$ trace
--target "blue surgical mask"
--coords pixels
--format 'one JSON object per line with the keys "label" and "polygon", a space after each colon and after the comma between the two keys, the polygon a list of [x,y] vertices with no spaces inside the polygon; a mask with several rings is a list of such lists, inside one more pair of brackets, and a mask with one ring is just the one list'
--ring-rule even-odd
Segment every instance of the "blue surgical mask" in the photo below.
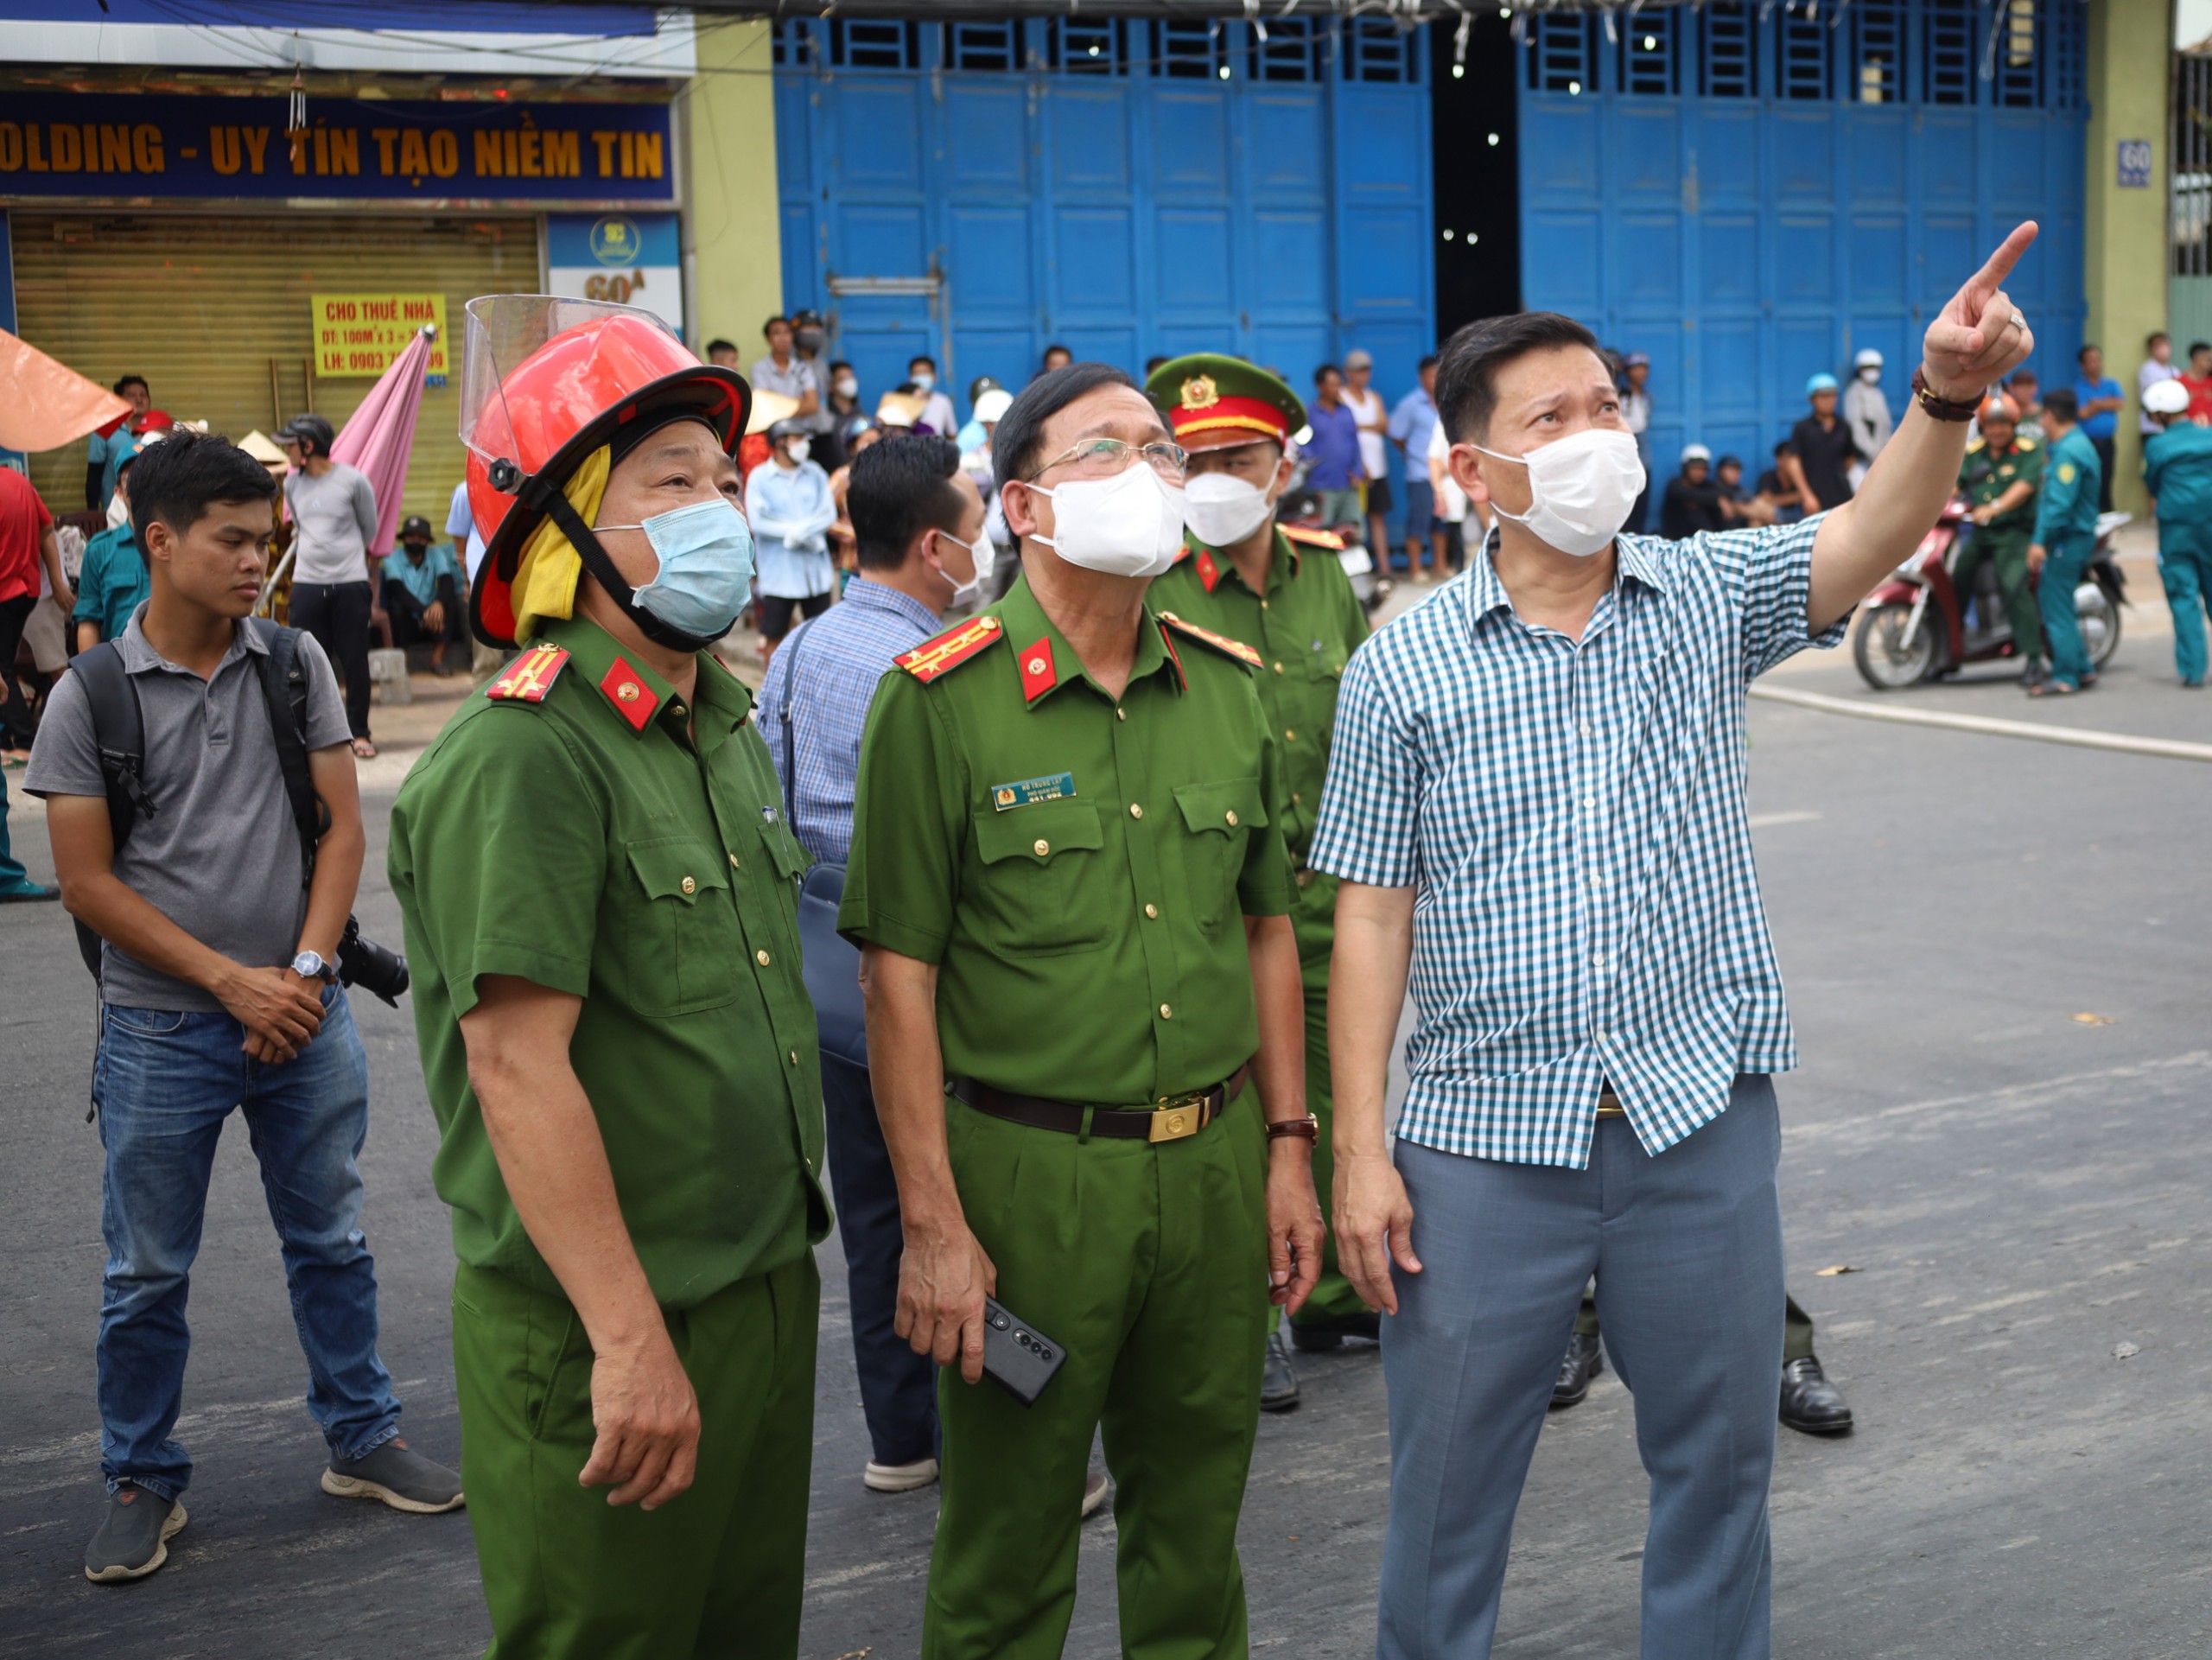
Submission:
{"label": "blue surgical mask", "polygon": [[659,568],[652,580],[633,588],[632,604],[674,629],[704,641],[718,639],[730,630],[749,600],[754,566],[750,527],[733,501],[721,496],[653,516],[638,525],[597,527],[601,531],[642,530],[657,554]]}
{"label": "blue surgical mask", "polygon": [[918,391],[925,393],[931,391],[935,385],[935,374],[926,372],[912,373],[912,383]]}

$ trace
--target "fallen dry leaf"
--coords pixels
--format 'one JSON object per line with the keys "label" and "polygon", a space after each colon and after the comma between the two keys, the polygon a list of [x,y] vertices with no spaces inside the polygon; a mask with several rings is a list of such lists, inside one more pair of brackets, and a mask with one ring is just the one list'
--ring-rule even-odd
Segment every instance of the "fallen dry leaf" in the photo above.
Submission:
{"label": "fallen dry leaf", "polygon": [[2075,1022],[2094,1026],[2107,1026],[2114,1023],[2113,1018],[2090,1012],[2079,1012],[2071,1017]]}
{"label": "fallen dry leaf", "polygon": [[1862,1271],[1857,1266],[1839,1264],[1822,1268],[1815,1271],[1817,1277],[1832,1277]]}

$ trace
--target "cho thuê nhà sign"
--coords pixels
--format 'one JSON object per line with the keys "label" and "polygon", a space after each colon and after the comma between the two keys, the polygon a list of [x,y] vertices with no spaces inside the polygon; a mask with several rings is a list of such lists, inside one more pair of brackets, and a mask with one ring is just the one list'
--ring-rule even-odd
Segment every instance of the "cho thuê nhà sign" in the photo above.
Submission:
{"label": "cho thu\u00ea nh\u00e0 sign", "polygon": [[448,374],[448,344],[444,294],[313,294],[309,300],[315,346],[315,377],[321,378],[379,376],[407,347],[426,323],[437,329],[425,372],[435,383]]}

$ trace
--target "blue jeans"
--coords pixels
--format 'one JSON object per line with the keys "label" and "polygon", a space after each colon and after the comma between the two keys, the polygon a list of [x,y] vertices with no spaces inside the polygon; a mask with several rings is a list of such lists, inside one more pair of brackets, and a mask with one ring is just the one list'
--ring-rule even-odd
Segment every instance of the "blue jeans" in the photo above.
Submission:
{"label": "blue jeans", "polygon": [[896,1182],[876,1109],[868,1072],[825,1052],[821,1058],[829,1169],[847,1268],[849,1313],[858,1381],[874,1461],[898,1466],[937,1456],[938,1440],[935,1369],[931,1356],[917,1353],[894,1330],[903,1235]]}
{"label": "blue jeans", "polygon": [[2037,601],[2051,660],[2051,680],[2075,689],[2093,672],[2079,623],[2075,598],[2075,590],[2086,573],[2094,546],[2087,538],[2054,543],[2046,547],[2046,559],[2037,579]]}
{"label": "blue jeans", "polygon": [[308,1407],[337,1459],[357,1460],[397,1435],[401,1409],[378,1352],[377,1289],[372,1260],[358,1224],[364,1192],[355,1161],[366,1136],[366,1059],[342,989],[324,992],[324,1021],[318,1036],[292,1062],[268,1065],[244,1054],[244,1027],[228,1014],[105,1007],[94,1084],[105,1156],[102,1228],[108,1252],[97,1351],[103,1471],[111,1490],[124,1480],[172,1500],[188,1485],[192,1461],[171,1435],[181,1409],[189,1335],[186,1315],[190,1269],[200,1245],[213,1158],[225,1119],[241,1105],[281,1247],[296,1329],[309,1366]]}
{"label": "blue jeans", "polygon": [[0,777],[0,893],[11,892],[18,888],[34,887],[22,864],[13,857],[8,823],[7,786],[3,777]]}
{"label": "blue jeans", "polygon": [[1399,1141],[1394,1155],[1414,1208],[1413,1239],[1425,1271],[1395,1277],[1401,1313],[1383,1322],[1382,1345],[1390,1421],[1391,1495],[1381,1574],[1378,1660],[1482,1660],[1491,1653],[1514,1516],[1586,1279],[1593,1271],[1607,1353],[1633,1395],[1637,1447],[1650,1479],[1649,1532],[1643,1560],[1642,1660],[1770,1660],[1769,1501],[1783,1338],[1783,1246],[1776,1176],[1781,1131],[1770,1080],[1743,1075],[1725,1112],[1654,1157],[1644,1154],[1626,1118],[1599,1118],[1586,1170],[1467,1158]]}

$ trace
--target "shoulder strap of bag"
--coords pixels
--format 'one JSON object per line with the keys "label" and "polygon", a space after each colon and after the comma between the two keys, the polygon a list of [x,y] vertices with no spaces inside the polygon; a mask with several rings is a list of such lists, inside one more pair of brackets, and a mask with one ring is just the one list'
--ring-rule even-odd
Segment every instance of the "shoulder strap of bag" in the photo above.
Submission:
{"label": "shoulder strap of bag", "polygon": [[795,740],[792,719],[798,670],[798,649],[801,641],[819,616],[804,619],[788,636],[779,651],[788,655],[788,667],[781,703],[777,711],[783,755],[782,781],[786,824],[793,836],[797,836],[795,753]]}
{"label": "shoulder strap of bag", "polygon": [[[107,640],[79,653],[71,665],[86,696],[109,812],[112,847],[120,850],[141,814],[151,815],[156,809],[143,784],[144,740],[143,711],[116,643]],[[101,938],[81,920],[74,922],[82,957],[97,980],[100,971]]]}
{"label": "shoulder strap of bag", "polygon": [[140,812],[150,815],[155,810],[143,783],[144,741],[143,713],[115,641],[105,641],[78,654],[70,666],[79,677],[90,708],[115,847],[120,849],[129,836]]}
{"label": "shoulder strap of bag", "polygon": [[306,747],[308,681],[296,649],[300,631],[257,617],[247,620],[267,646],[266,652],[252,654],[262,681],[280,768],[302,844],[303,885],[311,882],[318,843],[328,824],[327,810],[315,790]]}

